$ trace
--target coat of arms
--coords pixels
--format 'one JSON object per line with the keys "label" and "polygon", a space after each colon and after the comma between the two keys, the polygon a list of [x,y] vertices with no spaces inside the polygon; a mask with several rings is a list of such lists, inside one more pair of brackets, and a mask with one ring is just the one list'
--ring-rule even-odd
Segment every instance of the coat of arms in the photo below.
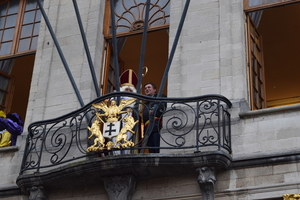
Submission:
{"label": "coat of arms", "polygon": [[[105,113],[99,114],[101,113],[96,113],[96,120],[92,123],[91,127],[87,127],[91,134],[88,139],[95,137],[94,144],[87,148],[87,152],[97,151],[101,151],[105,149],[109,150],[113,148],[119,149],[129,147],[133,147],[134,143],[128,140],[126,132],[130,132],[134,135],[136,133],[132,130],[137,122],[139,120],[135,121],[134,117],[131,116],[132,111],[131,108],[124,110],[123,109],[127,106],[135,102],[136,99],[122,99],[119,105],[116,104],[118,103],[114,100],[111,101],[111,105],[109,107],[105,102],[101,102],[97,104],[93,104],[93,108],[94,107],[103,111]],[[109,143],[105,144],[105,138],[109,139]],[[103,132],[100,130],[103,125]],[[115,142],[111,140],[115,137]]]}

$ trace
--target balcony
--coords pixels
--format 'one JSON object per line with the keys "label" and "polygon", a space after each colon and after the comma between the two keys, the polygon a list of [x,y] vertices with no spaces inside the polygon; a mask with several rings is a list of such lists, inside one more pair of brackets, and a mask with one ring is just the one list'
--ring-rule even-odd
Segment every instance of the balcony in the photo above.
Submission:
{"label": "balcony", "polygon": [[[231,105],[230,101],[221,95],[209,95],[187,98],[155,98],[133,93],[123,92],[114,92],[98,98],[81,108],[69,114],[53,119],[35,122],[29,125],[25,150],[20,173],[17,183],[24,193],[37,186],[53,190],[57,188],[75,188],[83,185],[88,186],[97,183],[105,177],[132,174],[138,179],[143,179],[182,174],[192,174],[204,167],[210,167],[217,170],[227,168],[231,162],[231,125],[229,109]],[[101,144],[101,137],[91,137],[93,125],[100,129],[109,121],[110,114],[108,110],[112,105],[106,104],[107,100],[116,99],[117,101],[124,96],[134,98],[131,105],[122,104],[122,101],[116,104],[121,109],[115,117],[120,123],[120,128],[125,127],[130,115],[134,123],[129,129],[134,133],[131,138],[127,138],[119,141],[109,136],[110,132],[101,131],[105,141]],[[146,153],[155,147],[147,147],[147,139],[152,129],[161,125],[160,136],[160,153]],[[154,106],[153,112],[161,114],[154,120],[152,113],[148,116],[150,120],[147,130],[143,133],[144,123],[141,114],[142,109],[148,111],[153,110],[144,102],[152,102]],[[96,138],[100,138],[97,142]]]}

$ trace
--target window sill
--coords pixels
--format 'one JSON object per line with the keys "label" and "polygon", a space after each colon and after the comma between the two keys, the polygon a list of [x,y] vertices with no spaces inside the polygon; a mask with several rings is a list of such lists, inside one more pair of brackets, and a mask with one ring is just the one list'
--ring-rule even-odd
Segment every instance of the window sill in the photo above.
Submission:
{"label": "window sill", "polygon": [[0,149],[0,153],[5,152],[15,152],[19,150],[19,147],[17,146],[10,146],[8,147],[1,147]]}
{"label": "window sill", "polygon": [[279,107],[269,108],[257,110],[243,112],[239,113],[240,118],[248,118],[258,116],[273,114],[278,113],[290,111],[296,111],[300,110],[300,104],[294,104],[296,105],[291,105]]}

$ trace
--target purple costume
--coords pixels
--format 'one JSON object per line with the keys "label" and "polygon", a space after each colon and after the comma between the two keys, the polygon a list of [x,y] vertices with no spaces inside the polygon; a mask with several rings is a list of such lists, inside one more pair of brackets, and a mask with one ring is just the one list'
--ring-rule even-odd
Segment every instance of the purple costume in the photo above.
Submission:
{"label": "purple costume", "polygon": [[16,144],[17,136],[21,134],[23,131],[23,126],[22,128],[23,123],[20,117],[17,113],[10,113],[6,115],[6,118],[4,118],[0,117],[0,127],[4,128],[5,129],[9,132],[11,133],[11,146],[17,145]]}

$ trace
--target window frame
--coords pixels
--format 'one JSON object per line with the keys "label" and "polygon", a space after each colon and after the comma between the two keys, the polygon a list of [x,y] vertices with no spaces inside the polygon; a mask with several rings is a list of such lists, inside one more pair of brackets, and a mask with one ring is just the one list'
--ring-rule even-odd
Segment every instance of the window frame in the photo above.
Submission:
{"label": "window frame", "polygon": [[[103,34],[105,39],[110,39],[112,38],[112,34],[110,32],[111,25],[110,27],[111,19],[110,21],[111,17],[110,0],[106,0],[105,5],[104,23],[103,30]],[[143,32],[143,30],[136,30],[134,31],[130,31],[118,33],[116,33],[117,38],[118,37],[123,37],[136,34],[139,34]],[[169,24],[164,24],[150,27],[148,28],[148,32],[151,31],[161,30],[164,29],[168,29],[170,24],[168,23]],[[167,16],[170,17],[170,15]],[[170,1],[169,4],[171,3]]]}
{"label": "window frame", "polygon": [[[18,7],[18,12],[14,30],[14,35],[12,39],[12,44],[10,54],[0,55],[0,59],[6,59],[13,58],[21,56],[30,55],[35,53],[36,52],[36,48],[34,49],[30,49],[18,52],[19,44],[20,44],[21,36],[22,29],[24,24],[23,23],[25,12],[27,12],[29,11],[26,11],[26,7],[28,0],[20,0]],[[41,19],[37,21],[35,21],[36,19],[36,14],[35,12],[34,21],[28,24],[33,24],[33,26],[38,23],[41,23]],[[0,4],[9,2],[12,0],[4,0],[6,1],[2,1]],[[34,9],[30,9],[30,11],[34,10],[38,11],[39,10],[38,6]],[[32,38],[34,37],[33,33],[27,38]],[[32,44],[32,39],[30,42],[30,47]],[[37,38],[40,35],[36,35]],[[2,46],[2,42],[0,42],[1,44]]]}
{"label": "window frame", "polygon": [[[12,13],[16,15],[16,19],[15,23],[12,27],[14,28],[13,35],[11,42],[11,48],[9,54],[0,55],[0,60],[6,60],[25,56],[32,55],[36,53],[37,46],[32,49],[33,39],[35,37],[39,38],[39,33],[40,27],[38,28],[38,32],[35,34],[35,25],[38,24],[40,25],[42,20],[42,15],[38,16],[39,8],[37,3],[32,7],[27,7],[28,4],[33,2],[28,2],[28,0],[20,0],[18,3],[17,13]],[[9,80],[8,86],[6,90],[1,90],[4,94],[4,98],[0,105],[0,109],[6,112],[10,112],[14,95],[15,87],[16,82],[14,77],[0,70],[0,74],[8,78]],[[30,38],[30,42],[27,50],[21,51],[19,53],[19,46],[21,39],[23,39]],[[32,32],[25,37],[21,37],[22,31],[23,26],[32,25],[31,31]],[[30,13],[28,12],[33,12],[33,19],[27,23],[24,23],[24,19],[25,13]],[[7,12],[10,7],[6,7],[6,13],[1,16],[6,18],[10,15]],[[11,0],[2,0],[0,3],[1,4],[11,3]],[[3,26],[2,28],[4,31],[6,27]],[[2,41],[0,41],[0,42],[2,46]],[[41,18],[37,18],[37,16],[40,17]],[[28,8],[26,11],[26,7]]]}
{"label": "window frame", "polygon": [[[110,42],[113,36],[110,32],[111,15],[110,2],[110,0],[106,0],[105,3],[104,14],[103,29],[104,41],[105,55],[104,53],[105,58],[103,62],[103,66],[102,75],[103,78],[100,84],[101,86],[101,94],[105,94],[116,87],[114,82],[115,81],[110,79],[110,72],[115,73],[115,68],[111,65],[110,60],[111,62],[111,57],[113,57],[113,48]],[[141,30],[137,30],[118,33],[116,33],[116,37],[118,38],[136,35],[138,34],[142,34],[144,30],[143,29]],[[158,25],[151,27],[148,28],[147,32],[159,31],[160,30],[169,29],[170,25],[170,23],[159,25]],[[119,57],[118,59],[119,71],[123,71],[124,69],[124,63]],[[167,15],[167,17],[171,18],[171,15]],[[170,1],[167,3],[169,4],[172,2]],[[116,78],[114,77],[114,75],[112,79]]]}
{"label": "window frame", "polygon": [[[246,34],[245,32],[247,43],[246,41],[247,47],[246,46],[247,52],[247,66],[248,78],[247,83],[248,81],[248,87],[250,102],[251,110],[255,110],[267,108],[266,93],[264,66],[263,55],[263,49],[262,44],[259,48],[262,55],[262,63],[263,77],[259,76],[256,80],[262,82],[263,89],[257,90],[258,86],[256,84],[256,87],[254,81],[253,81],[255,73],[252,65],[253,65],[252,55],[253,53],[251,50],[251,20],[249,14],[251,12],[259,11],[271,8],[298,3],[300,2],[300,0],[279,0],[276,2],[270,3],[266,3],[262,5],[260,5],[249,7],[248,4],[250,0],[244,0],[244,7],[246,26]],[[255,101],[255,97],[254,90],[259,91],[259,95],[258,95],[261,101],[259,102],[263,105],[260,108],[257,103],[259,101]],[[256,39],[261,40],[261,37]]]}
{"label": "window frame", "polygon": [[267,107],[266,98],[265,80],[264,63],[263,51],[262,38],[255,27],[249,15],[247,15],[247,38],[248,52],[247,57],[248,63],[247,63],[249,75],[249,84],[251,104],[251,109],[254,110],[262,109]]}
{"label": "window frame", "polygon": [[265,9],[278,6],[282,6],[283,5],[296,3],[300,2],[300,0],[278,0],[277,2],[267,3],[261,5],[251,6],[251,7],[247,5],[249,5],[249,1],[252,1],[250,0],[244,0],[244,11],[247,12],[251,12]]}

